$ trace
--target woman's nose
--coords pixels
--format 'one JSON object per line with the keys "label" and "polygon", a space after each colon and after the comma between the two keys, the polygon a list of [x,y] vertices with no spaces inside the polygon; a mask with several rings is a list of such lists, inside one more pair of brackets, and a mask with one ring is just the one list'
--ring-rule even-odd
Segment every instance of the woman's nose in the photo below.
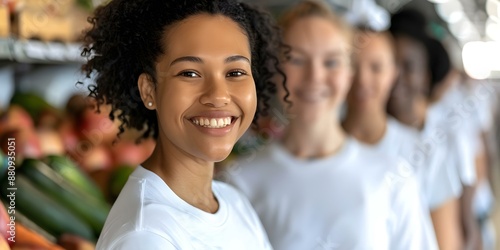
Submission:
{"label": "woman's nose", "polygon": [[317,85],[323,83],[325,80],[326,70],[321,64],[321,62],[311,62],[309,66],[308,74],[310,76],[308,77],[311,85]]}
{"label": "woman's nose", "polygon": [[207,105],[207,106],[219,108],[219,107],[223,107],[227,105],[231,102],[231,98],[228,87],[227,82],[222,79],[213,78],[209,80],[206,84],[206,88],[203,95],[201,96],[200,101],[203,105]]}

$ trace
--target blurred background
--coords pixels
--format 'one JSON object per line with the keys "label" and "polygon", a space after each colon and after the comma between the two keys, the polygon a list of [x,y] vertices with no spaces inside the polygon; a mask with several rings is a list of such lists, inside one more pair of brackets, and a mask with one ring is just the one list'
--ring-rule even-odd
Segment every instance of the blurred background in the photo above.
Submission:
{"label": "blurred background", "polygon": [[[119,141],[114,141],[119,125],[108,118],[109,107],[101,107],[101,113],[94,113],[95,104],[86,98],[90,81],[79,72],[84,59],[80,55],[81,51],[82,31],[90,26],[86,21],[94,8],[103,2],[99,0],[0,0],[0,133],[2,173],[2,200],[5,206],[0,208],[0,234],[9,231],[9,208],[10,200],[6,198],[7,179],[9,175],[9,142],[15,139],[16,165],[21,167],[16,173],[16,184],[19,189],[16,198],[16,244],[6,241],[14,249],[92,249],[110,207],[133,169],[150,155],[155,145],[153,139],[135,143],[140,131],[126,130]],[[333,8],[351,23],[367,23],[374,29],[383,30],[388,28],[391,14],[403,9],[416,9],[423,13],[430,22],[428,32],[446,46],[455,68],[493,89],[491,98],[496,100],[500,86],[500,0],[328,0]],[[491,164],[492,187],[497,201],[500,194],[500,167],[497,158],[500,142],[498,138],[498,116],[496,109],[492,109],[493,125],[489,137],[495,159]],[[246,0],[263,6],[277,16],[294,0]],[[500,238],[500,214],[496,204],[492,217],[496,240]],[[3,238],[8,239],[10,234],[6,233]]]}

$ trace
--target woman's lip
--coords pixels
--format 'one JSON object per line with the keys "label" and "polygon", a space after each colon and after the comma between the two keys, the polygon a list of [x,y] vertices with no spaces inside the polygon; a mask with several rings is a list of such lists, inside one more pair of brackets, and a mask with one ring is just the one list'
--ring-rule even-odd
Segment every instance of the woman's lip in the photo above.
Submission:
{"label": "woman's lip", "polygon": [[230,133],[232,130],[236,122],[236,121],[240,118],[237,117],[233,118],[230,124],[225,127],[219,128],[213,128],[203,127],[199,125],[192,123],[190,119],[190,122],[191,124],[197,128],[200,132],[213,136],[219,137],[224,136]]}
{"label": "woman's lip", "polygon": [[239,115],[237,115],[233,112],[227,111],[204,111],[188,117],[189,120],[195,118],[195,117],[214,118],[237,117],[239,117]]}

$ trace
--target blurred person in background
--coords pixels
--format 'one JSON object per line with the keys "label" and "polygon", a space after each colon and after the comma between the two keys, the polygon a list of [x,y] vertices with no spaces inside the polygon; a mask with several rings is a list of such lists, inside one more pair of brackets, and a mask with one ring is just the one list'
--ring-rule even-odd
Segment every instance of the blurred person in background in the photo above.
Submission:
{"label": "blurred person in background", "polygon": [[[428,214],[432,213],[434,219],[433,224],[438,228],[447,227],[460,228],[459,222],[454,214],[456,208],[452,205],[458,202],[458,190],[456,190],[461,184],[454,168],[441,167],[446,164],[443,157],[446,152],[436,153],[434,158],[420,152],[422,146],[420,142],[422,138],[416,129],[402,124],[387,114],[386,109],[388,98],[398,74],[393,36],[387,31],[377,32],[364,27],[357,31],[354,45],[355,49],[353,54],[355,73],[353,84],[347,98],[348,110],[346,117],[343,123],[345,130],[354,137],[363,142],[372,145],[375,150],[396,157],[400,157],[411,163],[418,180],[425,209]],[[437,238],[443,248],[445,239]],[[417,162],[415,157],[421,157]]]}
{"label": "blurred person in background", "polygon": [[432,103],[433,109],[440,113],[446,118],[442,121],[456,133],[462,134],[468,137],[466,142],[471,149],[475,158],[477,181],[477,188],[472,196],[473,201],[472,208],[474,214],[480,225],[483,238],[483,244],[485,249],[494,249],[495,241],[493,225],[489,218],[494,204],[494,196],[490,183],[493,174],[491,170],[492,165],[495,161],[493,144],[491,143],[493,122],[493,105],[496,97],[493,88],[487,82],[475,81],[457,70],[452,69],[445,78],[435,89],[432,94]]}
{"label": "blurred person in background", "polygon": [[[462,130],[458,133],[450,129],[443,112],[432,105],[431,100],[432,93],[450,71],[450,60],[442,44],[426,34],[426,20],[419,12],[408,10],[396,14],[392,17],[390,31],[395,36],[396,60],[400,73],[388,102],[388,112],[401,122],[419,130],[421,138],[419,151],[412,152],[410,163],[417,165],[421,164],[430,171],[443,171],[447,173],[450,183],[455,183],[454,195],[461,199],[452,199],[448,196],[442,196],[430,185],[424,187],[428,189],[430,209],[440,249],[481,249],[480,233],[472,212],[472,202],[476,181],[476,173],[473,150],[468,146],[467,130]],[[436,166],[422,162],[426,157],[430,158]],[[437,200],[431,200],[432,196],[439,196]],[[442,208],[436,210],[436,205]]]}
{"label": "blurred person in background", "polygon": [[[437,249],[435,239],[431,232],[423,211],[416,179],[411,173],[410,166],[403,161],[381,155],[343,132],[338,116],[340,107],[344,100],[351,84],[352,75],[351,62],[352,29],[338,18],[324,2],[314,1],[303,1],[287,10],[281,20],[285,44],[290,46],[290,52],[282,63],[290,93],[291,107],[286,104],[289,121],[282,140],[274,142],[232,167],[227,179],[246,194],[259,215],[274,248],[290,250],[299,249]],[[283,88],[277,92],[284,94]]]}

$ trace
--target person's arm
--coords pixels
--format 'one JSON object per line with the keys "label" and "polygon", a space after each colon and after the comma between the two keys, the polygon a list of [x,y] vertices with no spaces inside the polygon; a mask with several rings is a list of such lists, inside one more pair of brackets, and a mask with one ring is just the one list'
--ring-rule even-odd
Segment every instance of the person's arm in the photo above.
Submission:
{"label": "person's arm", "polygon": [[422,202],[420,189],[414,176],[410,175],[398,181],[397,185],[393,186],[393,206],[394,218],[392,230],[390,249],[402,249],[415,250],[426,249],[431,250],[438,249],[436,240],[429,215],[428,208]]}
{"label": "person's arm", "polygon": [[476,188],[475,186],[464,186],[464,191],[460,201],[461,201],[461,215],[462,223],[464,230],[464,250],[478,250],[482,249],[482,243],[481,232],[477,221],[474,215],[472,208],[472,203]]}
{"label": "person's arm", "polygon": [[440,250],[451,250],[462,249],[463,243],[463,238],[461,230],[462,226],[460,222],[460,204],[459,199],[453,198],[442,204],[438,207],[431,211],[431,216],[438,244]]}
{"label": "person's arm", "polygon": [[463,229],[463,249],[468,250],[478,250],[482,249],[482,239],[479,225],[473,210],[473,202],[477,187],[483,177],[485,177],[485,157],[484,150],[478,150],[478,148],[472,148],[470,142],[475,139],[481,142],[480,135],[473,130],[470,137],[461,136],[457,138],[457,144],[458,156],[457,163],[462,165],[459,168],[461,172],[463,187],[463,191],[460,200],[460,213],[461,225]]}

